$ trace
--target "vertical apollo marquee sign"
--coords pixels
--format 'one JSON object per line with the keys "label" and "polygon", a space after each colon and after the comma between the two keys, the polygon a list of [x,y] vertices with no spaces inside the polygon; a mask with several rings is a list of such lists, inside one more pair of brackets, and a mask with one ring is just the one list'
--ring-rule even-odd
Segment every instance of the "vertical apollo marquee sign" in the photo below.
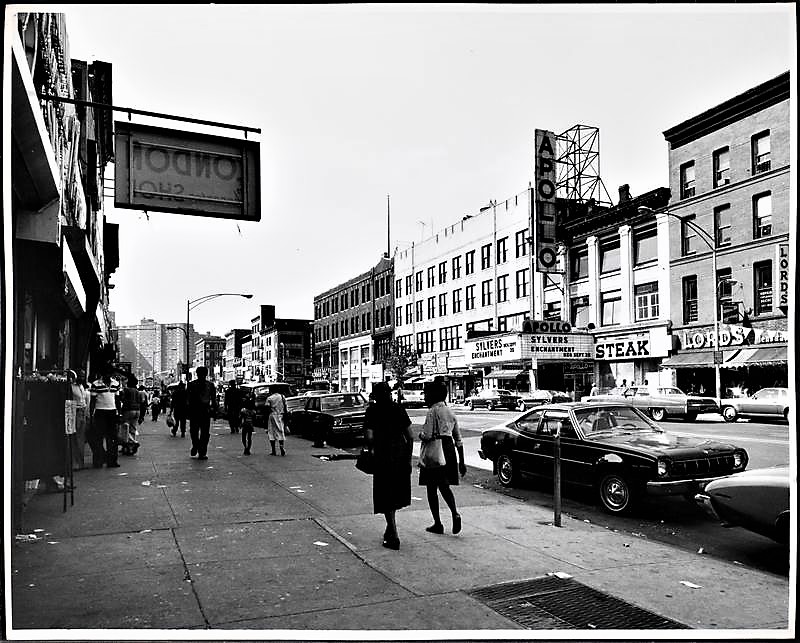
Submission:
{"label": "vertical apollo marquee sign", "polygon": [[535,268],[538,272],[547,273],[555,273],[560,272],[557,262],[556,229],[556,165],[555,152],[556,138],[554,133],[550,131],[535,129],[535,178],[533,220],[535,263]]}

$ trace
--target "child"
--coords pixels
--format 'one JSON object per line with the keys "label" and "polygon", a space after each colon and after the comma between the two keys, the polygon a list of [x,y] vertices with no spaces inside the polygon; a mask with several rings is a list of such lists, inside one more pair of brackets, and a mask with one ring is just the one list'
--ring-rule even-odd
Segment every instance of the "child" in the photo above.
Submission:
{"label": "child", "polygon": [[253,400],[248,399],[244,404],[240,412],[240,426],[242,442],[244,447],[243,455],[251,455],[252,437],[254,429],[254,424],[255,412],[253,408],[254,404]]}

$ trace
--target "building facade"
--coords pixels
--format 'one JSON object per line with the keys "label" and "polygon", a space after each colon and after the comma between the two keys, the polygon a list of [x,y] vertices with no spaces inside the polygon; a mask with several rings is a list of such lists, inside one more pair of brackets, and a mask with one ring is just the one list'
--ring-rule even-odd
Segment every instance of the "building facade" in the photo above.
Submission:
{"label": "building facade", "polygon": [[788,311],[793,276],[789,272],[793,246],[790,242],[790,80],[788,71],[663,132],[669,146],[671,200],[663,215],[669,230],[669,251],[671,278],[671,320],[676,338],[675,356],[662,365],[670,370],[679,386],[713,391],[718,366],[722,396],[769,386],[788,386]]}
{"label": "building facade", "polygon": [[[156,379],[170,380],[169,375],[178,378],[186,361],[185,323],[164,324],[144,317],[139,324],[116,326],[119,362],[128,364],[130,370],[143,384],[147,378],[153,378],[156,373],[160,375]],[[200,336],[190,323],[189,327],[190,345],[190,357],[194,360],[196,341]]]}
{"label": "building facade", "polygon": [[372,384],[384,380],[384,362],[388,355],[394,334],[394,296],[393,292],[394,272],[394,261],[385,255],[370,270],[314,297],[313,348],[313,379],[316,386],[322,385],[335,390],[358,390],[371,391]]}
{"label": "building facade", "polygon": [[223,376],[224,358],[226,342],[224,338],[212,335],[208,333],[195,342],[195,353],[196,357],[193,365],[195,369],[199,366],[205,366],[208,370],[208,378],[212,381],[220,381]]}
{"label": "building facade", "polygon": [[245,369],[242,357],[243,354],[242,349],[243,343],[250,340],[251,331],[248,329],[233,329],[224,335],[225,347],[223,366],[224,380],[227,382],[231,380],[236,380],[240,383],[245,381]]}

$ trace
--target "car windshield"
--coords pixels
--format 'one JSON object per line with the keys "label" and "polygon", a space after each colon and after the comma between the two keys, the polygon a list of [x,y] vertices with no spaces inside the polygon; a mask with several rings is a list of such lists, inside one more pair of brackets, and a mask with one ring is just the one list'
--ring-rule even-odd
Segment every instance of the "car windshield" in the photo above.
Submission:
{"label": "car windshield", "polygon": [[608,407],[604,407],[580,409],[575,411],[576,420],[583,433],[590,439],[611,433],[626,433],[638,431],[662,431],[656,425],[635,409],[630,407]]}
{"label": "car windshield", "polygon": [[344,394],[327,397],[321,397],[321,408],[323,411],[327,411],[352,408],[360,408],[366,405],[365,399],[359,394]]}

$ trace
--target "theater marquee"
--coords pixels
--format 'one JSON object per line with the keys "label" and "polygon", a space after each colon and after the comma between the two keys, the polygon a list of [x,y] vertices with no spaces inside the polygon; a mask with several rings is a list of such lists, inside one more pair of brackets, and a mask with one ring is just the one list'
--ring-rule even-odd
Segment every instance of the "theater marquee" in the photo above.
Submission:
{"label": "theater marquee", "polygon": [[217,218],[260,221],[260,142],[208,135],[118,121],[115,125],[115,206],[121,208],[195,215]]}

